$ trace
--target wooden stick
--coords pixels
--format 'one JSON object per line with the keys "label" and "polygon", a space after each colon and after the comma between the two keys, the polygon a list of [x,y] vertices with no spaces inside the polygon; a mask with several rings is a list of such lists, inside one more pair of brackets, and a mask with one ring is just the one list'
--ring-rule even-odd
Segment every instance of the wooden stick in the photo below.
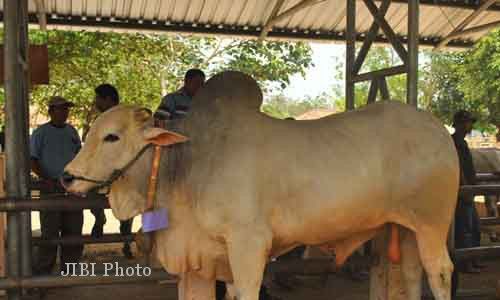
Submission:
{"label": "wooden stick", "polygon": [[153,160],[150,178],[149,183],[149,188],[148,186],[146,209],[148,211],[153,209],[154,205],[154,201],[156,193],[156,187],[157,185],[159,168],[161,156],[161,146],[155,144],[154,149]]}

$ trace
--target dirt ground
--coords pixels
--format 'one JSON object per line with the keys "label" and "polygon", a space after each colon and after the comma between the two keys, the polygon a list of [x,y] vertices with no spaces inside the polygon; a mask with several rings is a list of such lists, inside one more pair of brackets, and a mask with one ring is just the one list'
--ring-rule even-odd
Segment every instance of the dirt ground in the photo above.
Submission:
{"label": "dirt ground", "polygon": [[[327,278],[315,277],[298,277],[300,284],[293,290],[283,290],[271,282],[267,283],[272,294],[284,300],[314,299],[321,300],[346,300],[351,299],[368,300],[369,280],[354,281],[345,274],[331,274]],[[177,300],[177,291],[175,286],[167,284],[151,283],[131,284],[49,289],[45,300],[92,300],[99,299],[140,300]],[[487,267],[480,275],[462,275],[460,279],[460,296],[456,300],[495,300],[494,291],[496,283],[500,278],[500,258],[486,261]],[[118,261],[121,266],[134,265],[139,261],[138,259],[128,260],[122,257],[120,244],[108,244],[106,245],[87,245],[85,251],[85,261],[101,263]],[[6,297],[0,297],[0,300],[6,299]],[[423,299],[433,299],[428,296]]]}

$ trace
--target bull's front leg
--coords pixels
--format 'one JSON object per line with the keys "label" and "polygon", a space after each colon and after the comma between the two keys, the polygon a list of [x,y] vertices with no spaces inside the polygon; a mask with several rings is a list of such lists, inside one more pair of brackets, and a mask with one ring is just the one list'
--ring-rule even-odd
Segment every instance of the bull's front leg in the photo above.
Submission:
{"label": "bull's front leg", "polygon": [[272,235],[270,231],[266,230],[257,230],[251,227],[245,230],[235,231],[231,233],[227,241],[227,249],[236,292],[236,296],[238,300],[258,300],[260,287],[262,283],[263,275],[265,267],[271,247],[272,239]]}
{"label": "bull's front leg", "polygon": [[208,280],[199,276],[199,275],[194,272],[189,272],[180,275],[180,280],[178,284],[178,300],[215,300],[215,280]]}

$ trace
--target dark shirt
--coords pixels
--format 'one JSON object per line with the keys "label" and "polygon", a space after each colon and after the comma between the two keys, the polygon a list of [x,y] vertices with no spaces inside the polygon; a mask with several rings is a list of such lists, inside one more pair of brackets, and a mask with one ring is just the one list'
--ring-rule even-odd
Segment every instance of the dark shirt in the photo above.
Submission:
{"label": "dark shirt", "polygon": [[5,151],[5,133],[6,132],[2,131],[0,133],[0,143],[2,151]]}
{"label": "dark shirt", "polygon": [[460,186],[465,184],[469,185],[476,184],[476,172],[473,163],[472,156],[469,149],[467,142],[462,138],[458,137],[454,134],[452,136],[457,152],[459,158],[460,170],[461,174],[460,179]]}
{"label": "dark shirt", "polygon": [[192,103],[192,97],[188,95],[184,88],[181,89],[173,93],[167,94],[162,100],[158,110],[169,113],[168,119],[177,119],[185,117]]}

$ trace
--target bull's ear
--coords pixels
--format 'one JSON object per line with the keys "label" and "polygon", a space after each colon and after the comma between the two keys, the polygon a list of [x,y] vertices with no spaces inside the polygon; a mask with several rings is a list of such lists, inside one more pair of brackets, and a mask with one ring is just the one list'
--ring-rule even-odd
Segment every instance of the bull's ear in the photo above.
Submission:
{"label": "bull's ear", "polygon": [[150,143],[161,146],[166,146],[178,143],[187,142],[188,138],[184,136],[171,131],[168,131],[164,129],[155,127],[151,127],[144,130],[144,137],[147,142]]}
{"label": "bull's ear", "polygon": [[150,119],[152,116],[152,111],[146,108],[139,108],[134,111],[134,119],[139,123],[143,123]]}

